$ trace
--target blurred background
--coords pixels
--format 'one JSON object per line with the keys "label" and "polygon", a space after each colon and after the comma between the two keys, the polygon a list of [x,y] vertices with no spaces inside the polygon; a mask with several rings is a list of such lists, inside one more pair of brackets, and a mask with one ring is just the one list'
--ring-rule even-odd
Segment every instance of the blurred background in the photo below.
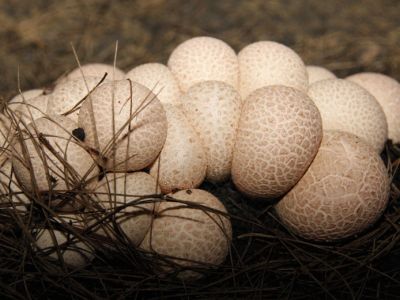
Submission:
{"label": "blurred background", "polygon": [[134,66],[148,62],[166,62],[171,51],[181,42],[193,36],[208,35],[222,39],[238,51],[247,44],[260,40],[274,40],[291,47],[300,54],[306,64],[315,64],[325,66],[341,76],[364,70],[383,72],[400,80],[400,1],[395,0],[331,1],[308,0],[296,1],[285,0],[279,1],[254,0],[250,1],[233,0],[229,1],[201,0],[182,1],[178,0],[143,0],[131,1],[87,0],[61,0],[57,1],[43,0],[28,1],[14,0],[0,0],[0,68],[1,72],[0,95],[4,100],[17,93],[17,75],[19,67],[22,90],[48,85],[65,72],[77,66],[71,47],[71,43],[75,46],[82,63],[93,62],[113,63],[115,41],[119,41],[117,66],[127,71]]}

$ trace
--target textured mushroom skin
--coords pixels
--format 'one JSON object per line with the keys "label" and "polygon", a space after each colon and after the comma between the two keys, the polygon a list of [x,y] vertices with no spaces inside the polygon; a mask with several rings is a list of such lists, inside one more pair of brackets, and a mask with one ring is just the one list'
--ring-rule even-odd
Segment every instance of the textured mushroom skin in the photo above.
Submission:
{"label": "textured mushroom skin", "polygon": [[[134,171],[139,170],[151,164],[156,158],[164,145],[167,133],[167,122],[165,112],[159,100],[149,89],[137,83],[126,80],[121,80],[104,84],[96,89],[83,103],[79,113],[79,126],[83,128],[86,134],[85,143],[90,147],[100,152],[107,160],[105,166],[109,171]],[[113,120],[115,124],[115,131],[113,131]],[[113,118],[113,105],[114,107],[114,121]],[[99,146],[97,148],[97,137]],[[126,126],[130,122],[130,127]]]}
{"label": "textured mushroom skin", "polygon": [[310,167],[302,178],[296,185],[275,207],[278,215],[284,224],[293,232],[305,238],[320,241],[330,241],[349,237],[360,232],[372,224],[381,216],[388,202],[390,187],[390,181],[385,167],[382,160],[372,148],[360,139],[351,134],[337,131],[324,131],[324,137],[317,155]]}
{"label": "textured mushroom skin", "polygon": [[373,95],[380,104],[386,116],[388,127],[388,135],[389,139],[392,139],[393,143],[400,143],[400,83],[391,77],[377,73],[370,73],[366,72],[364,73],[360,73],[347,77],[346,79],[356,83],[364,88]]}
{"label": "textured mushroom skin", "polygon": [[336,78],[335,74],[332,73],[332,72],[325,68],[319,66],[309,65],[307,66],[306,66],[308,77],[309,85],[310,85],[318,81],[322,81],[323,80]]}
{"label": "textured mushroom skin", "polygon": [[82,71],[85,77],[91,76],[96,77],[103,77],[107,72],[107,80],[120,80],[124,79],[125,75],[123,71],[112,65],[110,65],[99,63],[90,63],[81,66],[81,68],[77,67],[69,73],[63,78],[58,82],[62,83],[61,82],[77,78],[82,78]]}
{"label": "textured mushroom skin", "polygon": [[[24,140],[25,145],[29,159],[23,155],[23,145],[19,139],[16,139],[14,143],[12,162],[16,176],[25,190],[33,192],[34,188],[32,184],[29,161],[32,166],[32,170],[38,190],[41,192],[50,190],[57,191],[64,191],[81,185],[84,178],[86,183],[95,177],[98,172],[98,168],[94,167],[95,163],[90,154],[85,150],[81,144],[72,137],[72,131],[77,127],[76,123],[66,117],[60,116],[53,116],[51,120],[47,118],[40,118],[28,126],[28,130],[34,137],[30,137],[26,132],[23,132]],[[62,159],[58,159],[38,138],[39,133],[45,138]],[[53,181],[47,177],[47,174],[53,178]],[[43,150],[38,151],[35,145]],[[67,164],[62,161],[65,160]]]}
{"label": "textured mushroom skin", "polygon": [[235,52],[229,45],[222,41],[211,37],[196,37],[185,41],[181,44],[172,52],[168,61],[168,66],[177,79],[179,83],[182,92],[186,92],[193,85],[202,81],[208,81],[213,80],[218,81],[222,81],[233,86],[234,88],[238,88],[239,69],[237,56]]}
{"label": "textured mushroom skin", "polygon": [[18,117],[21,120],[27,124],[31,123],[33,120],[44,117],[46,113],[47,108],[50,97],[49,95],[40,95],[34,98],[26,99],[24,103],[19,104],[15,110]]}
{"label": "textured mushroom skin", "polygon": [[[99,182],[95,191],[98,203],[107,215],[117,208],[139,199],[139,197],[156,194],[159,188],[155,179],[147,173],[141,172],[133,173],[109,173]],[[128,206],[115,214],[115,221],[119,228],[130,241],[133,245],[138,246],[151,226],[154,207],[154,203],[148,203],[134,204]],[[114,233],[116,231],[112,229],[113,223],[109,218],[101,224],[92,229],[97,233],[104,236],[108,236],[115,239]],[[99,214],[99,209],[95,207],[91,208],[94,217],[103,218],[103,213]],[[97,221],[93,217],[93,221]]]}
{"label": "textured mushroom skin", "polygon": [[166,141],[159,157],[150,169],[150,173],[153,177],[157,178],[160,186],[163,193],[170,193],[172,191],[198,187],[205,179],[207,167],[207,157],[200,138],[181,110],[171,104],[164,104],[164,108],[166,112],[168,124],[168,131]]}
{"label": "textured mushroom skin", "polygon": [[10,150],[11,152],[10,146],[15,138],[15,129],[10,119],[4,114],[0,113],[0,164],[7,160],[10,156]]}
{"label": "textured mushroom skin", "polygon": [[300,91],[293,88],[281,86],[269,86],[257,90],[251,94],[245,102],[240,119],[232,163],[232,179],[237,188],[246,195],[253,198],[274,198],[283,195],[300,179],[317,153],[322,137],[322,122],[318,109],[307,95]]}
{"label": "textured mushroom skin", "polygon": [[57,250],[57,246],[59,247],[64,263],[71,266],[76,268],[85,266],[89,262],[94,258],[93,251],[89,246],[80,241],[76,237],[72,241],[73,236],[68,236],[68,232],[62,232],[58,230],[53,231],[55,242],[51,233],[49,229],[45,229],[38,232],[36,243],[38,250],[36,251],[40,251],[44,254],[52,259],[60,261]]}
{"label": "textured mushroom skin", "polygon": [[90,91],[91,91],[101,82],[102,78],[100,77],[92,77],[88,76],[84,78],[86,79],[78,78],[72,79],[61,83],[56,86],[53,91],[49,96],[49,100],[46,111],[48,115],[61,115],[69,112],[67,116],[75,122],[78,122],[78,116],[79,110],[77,110],[70,112],[76,105],[87,96]]}
{"label": "textured mushroom skin", "polygon": [[166,66],[162,64],[158,63],[147,63],[134,68],[126,74],[126,78],[128,78],[135,82],[139,83],[143,85],[152,91],[162,103],[170,103],[176,105],[180,105],[180,101],[181,93],[178,82],[173,74],[170,69]]}
{"label": "textured mushroom skin", "polygon": [[248,45],[239,52],[238,56],[240,71],[240,94],[244,100],[254,91],[265,86],[278,85],[283,85],[292,87],[307,93],[308,85],[308,77],[305,65],[300,57],[291,49],[281,44],[270,41],[261,41]]}
{"label": "textured mushroom skin", "polygon": [[388,128],[386,118],[382,108],[373,95],[363,88],[352,82],[341,79],[330,79],[317,82],[311,85],[308,93],[320,111],[324,130],[337,130],[349,132],[361,138],[375,148],[377,152],[381,152],[387,139]]}
{"label": "textured mushroom skin", "polygon": [[8,102],[8,106],[11,110],[15,111],[15,110],[18,106],[20,104],[25,100],[31,99],[41,95],[43,95],[44,90],[40,89],[33,89],[31,90],[23,91],[23,92],[16,95]]}
{"label": "textured mushroom skin", "polygon": [[199,136],[206,152],[207,160],[207,172],[206,179],[212,182],[221,182],[227,180],[230,176],[234,144],[241,110],[241,98],[237,91],[228,84],[218,81],[205,81],[192,86],[182,98],[182,106],[186,116],[195,129]]}
{"label": "textured mushroom skin", "polygon": [[[175,202],[161,202],[157,210],[157,215],[141,246],[144,250],[157,252],[156,253],[186,260],[174,259],[174,262],[182,266],[194,267],[198,266],[202,263],[217,265],[221,264],[225,259],[228,253],[232,237],[232,230],[230,221],[226,216],[209,212],[204,212],[200,209]],[[213,195],[203,190],[195,189],[178,191],[171,195],[174,199],[188,201],[226,213],[224,205]],[[198,273],[190,271],[181,271],[178,276],[183,279],[194,279],[200,276]]]}

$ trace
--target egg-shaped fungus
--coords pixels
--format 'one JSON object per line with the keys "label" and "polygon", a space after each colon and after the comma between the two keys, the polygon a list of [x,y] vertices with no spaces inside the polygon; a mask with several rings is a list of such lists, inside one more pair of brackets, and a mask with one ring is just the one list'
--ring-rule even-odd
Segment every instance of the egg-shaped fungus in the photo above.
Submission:
{"label": "egg-shaped fungus", "polygon": [[146,235],[144,240],[141,245],[142,249],[162,255],[167,257],[171,260],[171,264],[160,264],[160,272],[167,272],[174,271],[174,264],[182,268],[178,270],[178,277],[184,280],[192,280],[201,277],[201,273],[184,268],[207,268],[214,267],[223,263],[228,253],[230,247],[232,236],[232,231],[230,219],[226,214],[226,210],[223,204],[214,196],[208,192],[198,189],[192,189],[188,190],[183,190],[170,195],[174,200],[186,201],[185,203],[177,202],[172,200],[161,202],[151,228]]}
{"label": "egg-shaped fungus", "polygon": [[361,138],[372,146],[377,152],[381,152],[387,139],[388,127],[384,111],[373,95],[357,84],[343,79],[331,79],[317,82],[311,85],[308,93],[318,108],[321,114],[324,130],[338,130],[351,133]]}
{"label": "egg-shaped fungus", "polygon": [[234,149],[232,168],[232,179],[239,191],[252,198],[275,198],[283,195],[298,181],[307,169],[316,154],[322,138],[322,122],[318,109],[310,98],[304,93],[293,88],[282,86],[269,86],[254,91],[245,101],[239,123],[236,141]]}
{"label": "egg-shaped fungus", "polygon": [[373,95],[380,104],[381,105],[386,117],[388,125],[388,138],[392,140],[395,143],[400,143],[400,83],[395,79],[383,74],[368,72],[355,74],[346,78],[346,79],[360,85]]}
{"label": "egg-shaped fungus", "polygon": [[150,174],[157,179],[163,193],[170,193],[172,191],[198,187],[205,179],[207,167],[207,156],[200,138],[185,116],[181,109],[171,104],[164,104],[164,108],[166,112],[168,124],[167,138],[159,157],[151,167]]}
{"label": "egg-shaped fungus", "polygon": [[123,71],[118,68],[111,65],[100,63],[88,63],[74,69],[70,72],[64,77],[60,78],[59,82],[65,81],[77,78],[82,78],[82,72],[85,77],[98,77],[103,78],[107,74],[106,78],[109,80],[120,80],[124,79],[125,75]]}
{"label": "egg-shaped fungus", "polygon": [[89,217],[93,232],[104,237],[108,237],[111,239],[117,239],[116,234],[119,232],[127,238],[133,245],[138,246],[151,226],[155,204],[155,200],[150,197],[159,192],[159,188],[155,179],[147,173],[141,172],[136,172],[132,173],[107,173],[98,184],[94,192],[96,199],[96,203],[86,211]]}
{"label": "egg-shaped fungus", "polygon": [[362,231],[375,222],[381,216],[388,202],[390,187],[390,181],[384,163],[372,147],[359,138],[349,133],[337,131],[324,131],[324,136],[319,151],[311,165],[305,174],[289,193],[274,207],[281,220],[291,231],[304,238],[320,241],[331,241],[352,236]]}
{"label": "egg-shaped fungus", "polygon": [[226,180],[230,177],[234,143],[241,110],[241,99],[239,94],[232,86],[220,81],[205,81],[192,86],[182,98],[182,107],[189,122],[193,125],[201,140],[207,156],[207,172],[206,179],[212,182],[221,182]]}
{"label": "egg-shaped fungus", "polygon": [[79,126],[85,130],[85,143],[91,148],[99,152],[104,159],[103,163],[105,168],[111,171],[133,171],[142,169],[150,165],[156,158],[164,145],[167,133],[167,119],[162,105],[155,95],[147,88],[140,84],[127,80],[122,80],[103,84],[95,89],[82,104],[79,114]]}
{"label": "egg-shaped fungus", "polygon": [[175,77],[171,71],[168,67],[162,64],[158,63],[147,63],[136,67],[131,70],[126,74],[126,78],[128,78],[133,81],[141,84],[151,90],[157,97],[162,103],[170,103],[176,105],[180,105],[180,100],[181,92],[177,81]]}
{"label": "egg-shaped fungus", "polygon": [[237,56],[234,50],[227,44],[223,41],[212,37],[202,36],[204,37],[197,37],[187,40],[176,47],[171,54],[168,61],[168,65],[178,82],[182,92],[186,92],[193,85],[202,81],[212,81],[210,80],[222,81],[236,88],[238,87],[239,69]]}
{"label": "egg-shaped fungus", "polygon": [[308,86],[308,77],[306,68],[301,58],[293,50],[282,44],[270,41],[259,41],[246,46],[238,54],[240,77],[240,94],[244,100],[254,91],[265,86],[276,85],[282,85],[299,89],[300,91],[307,92]]}
{"label": "egg-shaped fungus", "polygon": [[318,81],[320,81],[328,79],[332,79],[336,78],[336,75],[324,67],[311,65],[307,65],[306,68],[308,76],[308,80],[310,85]]}

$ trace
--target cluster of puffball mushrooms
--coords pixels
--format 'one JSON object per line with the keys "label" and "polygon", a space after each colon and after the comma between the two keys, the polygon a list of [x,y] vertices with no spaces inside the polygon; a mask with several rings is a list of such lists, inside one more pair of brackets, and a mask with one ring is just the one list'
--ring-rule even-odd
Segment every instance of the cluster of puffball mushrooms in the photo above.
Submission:
{"label": "cluster of puffball mushrooms", "polygon": [[[1,164],[0,173],[2,210],[8,204],[19,219],[35,205],[53,214],[52,222],[47,220],[31,227],[35,238],[32,247],[43,255],[73,267],[84,267],[94,258],[95,248],[90,240],[80,238],[84,234],[92,235],[112,248],[113,241],[125,241],[146,252],[169,257],[174,264],[187,268],[201,265],[216,266],[224,261],[229,251],[232,238],[231,222],[227,210],[217,197],[199,188],[203,181],[221,183],[231,179],[239,192],[249,199],[276,201],[275,211],[281,221],[290,232],[309,240],[331,242],[356,235],[374,223],[383,213],[389,199],[390,179],[380,155],[388,138],[394,143],[400,143],[400,84],[388,76],[375,73],[359,73],[342,80],[323,67],[306,66],[295,52],[282,44],[270,41],[255,42],[243,48],[238,54],[225,42],[211,37],[194,37],[177,46],[169,57],[168,64],[150,63],[137,66],[126,73],[114,66],[99,63],[82,65],[58,79],[51,90],[38,89],[21,92],[7,103],[0,119]],[[197,278],[199,273],[186,270],[177,274],[182,278]],[[173,270],[171,265],[164,265],[159,268],[164,272]],[[69,230],[59,230],[58,223]]]}

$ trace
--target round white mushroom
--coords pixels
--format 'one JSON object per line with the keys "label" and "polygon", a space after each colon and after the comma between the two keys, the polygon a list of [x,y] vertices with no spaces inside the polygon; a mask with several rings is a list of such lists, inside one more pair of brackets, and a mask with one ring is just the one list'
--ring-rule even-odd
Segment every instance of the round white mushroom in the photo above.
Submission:
{"label": "round white mushroom", "polygon": [[189,39],[177,46],[171,54],[168,61],[168,66],[177,79],[182,92],[186,92],[190,87],[202,81],[209,81],[211,80],[222,81],[236,88],[238,87],[239,71],[237,56],[234,50],[227,44],[221,40],[215,38],[205,37],[197,37]]}
{"label": "round white mushroom", "polygon": [[143,85],[152,91],[162,103],[170,103],[175,105],[179,105],[180,103],[181,92],[178,83],[176,79],[169,68],[163,64],[157,63],[148,63],[136,67],[131,70],[126,74],[126,78]]}
{"label": "round white mushroom", "polygon": [[149,89],[140,84],[126,80],[105,83],[98,87],[83,103],[79,113],[79,126],[84,129],[86,135],[85,142],[89,147],[99,152],[105,159],[104,166],[110,171],[134,171],[142,169],[150,165],[157,157],[164,145],[167,133],[167,122],[165,112],[159,100]]}
{"label": "round white mushroom", "polygon": [[[185,204],[172,201],[161,202],[157,210],[157,214],[150,229],[141,245],[142,249],[171,257],[173,258],[173,262],[183,267],[205,267],[216,266],[222,263],[225,259],[228,253],[232,237],[232,230],[230,220],[226,215],[226,210],[223,204],[213,195],[203,190],[195,189],[180,191],[170,195],[177,200],[188,201],[194,204]],[[178,272],[178,277],[184,280],[190,280],[198,278],[202,276],[197,272],[186,270]],[[173,271],[171,265],[162,265],[160,271],[164,272]],[[201,205],[206,208],[201,208],[194,205]],[[207,209],[212,209],[219,212],[213,212]]]}
{"label": "round white mushroom", "polygon": [[308,80],[310,85],[318,81],[320,81],[328,79],[332,79],[336,78],[336,75],[324,67],[311,65],[307,65],[306,67],[308,75]]}
{"label": "round white mushroom", "polygon": [[390,181],[385,165],[373,148],[352,134],[338,131],[325,131],[321,146],[316,157],[305,174],[295,186],[276,206],[276,212],[284,224],[293,232],[305,238],[320,241],[329,241],[346,238],[361,232],[376,221],[382,214],[388,202],[390,187]]}
{"label": "round white mushroom", "polygon": [[393,78],[390,77],[383,74],[366,72],[364,73],[360,73],[347,77],[346,79],[358,84],[371,93],[381,105],[386,117],[388,125],[388,137],[395,143],[400,143],[400,83]]}
{"label": "round white mushroom", "polygon": [[385,115],[382,108],[373,95],[359,85],[347,80],[339,79],[330,79],[317,82],[311,85],[309,90],[309,94],[318,108],[321,114],[324,130],[336,130],[345,131],[356,135],[371,145],[377,152],[381,152],[387,139],[388,127]]}
{"label": "round white mushroom", "polygon": [[240,119],[234,151],[232,167],[232,179],[237,188],[246,195],[253,198],[275,198],[283,195],[300,179],[311,163],[317,152],[322,138],[322,124],[321,117],[317,108],[311,99],[304,93],[293,88],[282,86],[269,86],[257,90],[251,94],[245,102]]}
{"label": "round white mushroom", "polygon": [[276,85],[282,85],[298,89],[306,93],[308,89],[308,77],[306,68],[301,58],[291,49],[282,44],[270,41],[261,41],[248,45],[239,52],[238,56],[240,72],[240,94],[244,100],[254,91],[265,86]]}

